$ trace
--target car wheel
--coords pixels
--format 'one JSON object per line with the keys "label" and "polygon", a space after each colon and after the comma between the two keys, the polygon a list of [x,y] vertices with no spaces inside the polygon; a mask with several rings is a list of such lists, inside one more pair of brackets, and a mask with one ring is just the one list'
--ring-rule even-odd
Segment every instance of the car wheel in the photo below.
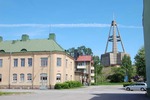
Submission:
{"label": "car wheel", "polygon": [[145,89],[143,88],[139,89],[142,91],[145,91]]}
{"label": "car wheel", "polygon": [[130,88],[128,87],[125,89],[128,91],[130,91]]}

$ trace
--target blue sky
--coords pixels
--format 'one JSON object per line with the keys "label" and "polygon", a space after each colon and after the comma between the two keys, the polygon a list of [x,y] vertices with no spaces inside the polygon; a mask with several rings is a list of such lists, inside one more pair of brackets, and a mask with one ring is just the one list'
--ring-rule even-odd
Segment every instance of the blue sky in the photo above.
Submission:
{"label": "blue sky", "polygon": [[91,48],[94,54],[100,56],[105,51],[106,43],[108,36],[110,25],[114,15],[117,22],[118,26],[126,52],[130,54],[133,62],[134,62],[134,57],[139,49],[144,45],[143,35],[142,20],[143,0],[0,0],[0,34],[4,40],[15,40],[20,39],[22,34],[28,34],[30,37],[30,39],[35,39],[48,38],[49,33],[51,32],[56,34],[56,40],[64,49],[68,49],[72,47],[78,47],[84,45],[87,47]]}

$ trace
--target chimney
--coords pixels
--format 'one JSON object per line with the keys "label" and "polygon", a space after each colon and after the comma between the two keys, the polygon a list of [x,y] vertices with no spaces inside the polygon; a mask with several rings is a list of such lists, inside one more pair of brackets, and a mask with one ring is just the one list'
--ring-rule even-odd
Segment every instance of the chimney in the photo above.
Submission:
{"label": "chimney", "polygon": [[27,34],[23,34],[22,37],[23,38],[20,40],[25,41],[29,40],[29,36]]}
{"label": "chimney", "polygon": [[55,33],[50,33],[49,36],[48,40],[49,39],[50,40],[54,40],[55,42],[56,38]]}

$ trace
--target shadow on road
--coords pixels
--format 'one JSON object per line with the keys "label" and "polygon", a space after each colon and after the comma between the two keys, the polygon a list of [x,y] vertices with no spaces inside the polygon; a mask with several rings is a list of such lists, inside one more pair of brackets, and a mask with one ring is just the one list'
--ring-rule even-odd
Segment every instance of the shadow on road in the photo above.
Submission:
{"label": "shadow on road", "polygon": [[119,93],[121,94],[113,93],[106,93],[102,94],[92,94],[95,95],[94,97],[89,100],[150,100],[150,98],[147,97],[146,94],[123,94]]}

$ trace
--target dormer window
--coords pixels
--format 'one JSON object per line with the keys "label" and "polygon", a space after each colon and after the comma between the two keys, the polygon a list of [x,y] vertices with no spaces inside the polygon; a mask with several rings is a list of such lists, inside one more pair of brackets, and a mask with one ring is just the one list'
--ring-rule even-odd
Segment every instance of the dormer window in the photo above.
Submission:
{"label": "dormer window", "polygon": [[21,49],[21,52],[27,52],[27,49]]}
{"label": "dormer window", "polygon": [[0,50],[0,53],[4,53],[6,51],[4,50]]}

